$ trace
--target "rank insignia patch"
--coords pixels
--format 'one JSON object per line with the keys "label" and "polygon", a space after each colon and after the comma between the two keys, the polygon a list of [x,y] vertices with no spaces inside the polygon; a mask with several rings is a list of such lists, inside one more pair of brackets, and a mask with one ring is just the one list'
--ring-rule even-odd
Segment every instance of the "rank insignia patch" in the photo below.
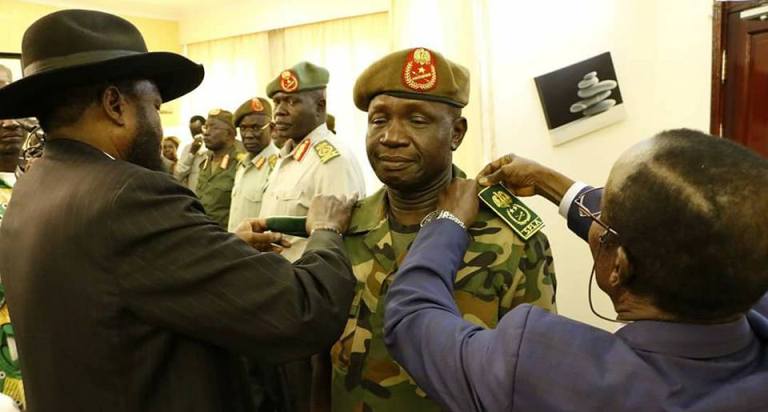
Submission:
{"label": "rank insignia patch", "polygon": [[543,228],[544,224],[541,218],[521,201],[513,195],[501,184],[496,184],[482,190],[478,195],[483,202],[490,208],[516,232],[523,240],[527,240]]}
{"label": "rank insignia patch", "polygon": [[268,161],[270,169],[274,169],[276,165],[278,159],[278,155],[274,154],[272,154],[271,156],[270,154]]}
{"label": "rank insignia patch", "polygon": [[311,139],[307,138],[305,138],[302,143],[298,145],[295,149],[293,157],[295,161],[301,161],[304,157],[308,149],[311,144]]}
{"label": "rank insignia patch", "polygon": [[299,82],[297,78],[294,73],[289,70],[284,70],[280,75],[280,86],[283,91],[289,93],[295,91],[299,86]]}
{"label": "rank insignia patch", "polygon": [[340,154],[335,147],[326,140],[317,143],[314,147],[314,149],[320,159],[321,163],[325,164],[329,161],[341,155]]}
{"label": "rank insignia patch", "polygon": [[420,92],[424,92],[429,91],[435,88],[437,84],[437,76],[435,56],[428,50],[424,48],[418,48],[411,51],[408,55],[403,68],[402,77],[403,84],[410,89]]}
{"label": "rank insignia patch", "polygon": [[260,156],[256,162],[254,164],[257,170],[260,170],[264,165],[267,159],[263,156]]}

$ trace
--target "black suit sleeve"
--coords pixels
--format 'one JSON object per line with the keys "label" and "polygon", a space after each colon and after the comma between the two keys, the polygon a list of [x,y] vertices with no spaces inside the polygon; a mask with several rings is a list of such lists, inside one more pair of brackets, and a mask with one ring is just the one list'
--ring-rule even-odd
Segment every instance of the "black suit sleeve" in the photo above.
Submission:
{"label": "black suit sleeve", "polygon": [[281,362],[309,355],[328,347],[341,333],[354,292],[355,281],[340,238],[333,233],[319,231],[311,237],[305,254],[294,265],[278,254],[258,252],[205,216],[201,204],[190,192],[160,173],[141,173],[129,180],[115,196],[110,221],[111,242],[119,246],[108,263],[119,278],[121,299],[134,314],[149,323],[265,361]]}
{"label": "black suit sleeve", "polygon": [[[588,242],[588,235],[592,222],[591,218],[587,217],[581,216],[575,202],[572,202],[569,207],[567,221],[569,229],[582,239]],[[603,193],[603,189],[599,189],[589,194],[585,199],[585,205],[591,210],[595,211],[600,209]],[[574,199],[577,199],[586,191],[593,189],[591,186],[587,186],[581,190]]]}

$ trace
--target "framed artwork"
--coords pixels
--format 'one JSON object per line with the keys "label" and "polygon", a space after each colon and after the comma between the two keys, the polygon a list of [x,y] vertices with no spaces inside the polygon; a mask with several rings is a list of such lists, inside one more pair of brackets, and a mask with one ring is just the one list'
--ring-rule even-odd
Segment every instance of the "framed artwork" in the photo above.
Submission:
{"label": "framed artwork", "polygon": [[19,80],[22,76],[21,59],[21,55],[17,53],[8,53],[0,52],[0,76],[0,87],[14,80]]}
{"label": "framed artwork", "polygon": [[610,53],[608,52],[534,78],[553,144],[558,145],[620,121],[626,117],[622,96]]}

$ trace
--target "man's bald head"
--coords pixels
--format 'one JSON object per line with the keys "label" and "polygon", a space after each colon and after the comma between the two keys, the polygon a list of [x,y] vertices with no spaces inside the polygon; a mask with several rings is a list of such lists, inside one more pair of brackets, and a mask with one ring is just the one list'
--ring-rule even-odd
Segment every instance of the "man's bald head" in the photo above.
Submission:
{"label": "man's bald head", "polygon": [[603,217],[619,234],[620,243],[627,252],[631,267],[631,279],[626,288],[639,295],[651,299],[657,307],[684,320],[704,321],[731,316],[747,310],[768,290],[768,161],[742,146],[692,130],[680,129],[664,132],[649,140],[640,143],[623,154],[612,170],[606,188],[603,207]]}

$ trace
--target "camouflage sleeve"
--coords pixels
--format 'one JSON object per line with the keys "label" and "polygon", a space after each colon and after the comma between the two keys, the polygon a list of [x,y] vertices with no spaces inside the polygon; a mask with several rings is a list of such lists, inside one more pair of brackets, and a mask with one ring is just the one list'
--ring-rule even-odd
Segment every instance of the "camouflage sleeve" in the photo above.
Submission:
{"label": "camouflage sleeve", "polygon": [[514,279],[511,285],[504,293],[500,301],[499,313],[500,317],[518,305],[528,303],[542,308],[556,314],[555,294],[556,288],[556,280],[552,254],[550,245],[545,233],[539,232],[523,244]]}

